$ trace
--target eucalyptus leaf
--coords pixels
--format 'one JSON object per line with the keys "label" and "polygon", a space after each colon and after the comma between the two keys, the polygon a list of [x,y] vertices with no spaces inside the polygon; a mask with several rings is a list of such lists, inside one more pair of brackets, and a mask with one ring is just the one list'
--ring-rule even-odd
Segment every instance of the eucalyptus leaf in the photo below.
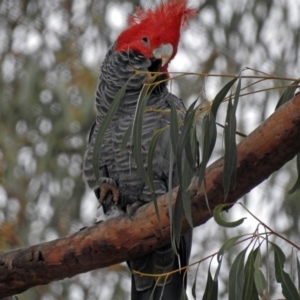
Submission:
{"label": "eucalyptus leaf", "polygon": [[259,295],[263,294],[263,293],[267,286],[265,277],[261,269],[260,269],[262,265],[262,260],[260,248],[256,248],[258,249],[257,252],[254,263],[254,280],[256,288],[257,291]]}
{"label": "eucalyptus leaf", "polygon": [[206,167],[215,145],[216,139],[216,127],[214,115],[210,112],[204,116],[202,125],[203,127],[203,132],[202,137],[203,135],[202,150],[202,159],[200,165],[198,169],[198,184],[199,190],[204,179]]}
{"label": "eucalyptus leaf", "polygon": [[228,299],[231,300],[243,299],[243,291],[245,278],[244,273],[244,261],[247,250],[247,248],[238,254],[233,263],[230,270],[229,275],[229,294]]}
{"label": "eucalyptus leaf", "polygon": [[194,298],[195,300],[196,298],[196,283],[199,269],[200,265],[200,263],[199,263],[196,270],[194,280],[192,287],[192,295]]}
{"label": "eucalyptus leaf", "polygon": [[129,140],[130,140],[131,135],[132,131],[132,125],[134,124],[130,124],[130,125],[126,131],[123,137],[121,145],[120,150],[121,153],[125,151],[127,145]]}
{"label": "eucalyptus leaf", "polygon": [[245,235],[239,235],[231,238],[226,241],[222,246],[218,252],[217,256],[217,260],[220,261],[221,257],[233,247],[239,239],[247,235],[248,234],[243,234]]}
{"label": "eucalyptus leaf", "polygon": [[259,247],[250,252],[247,259],[244,270],[245,278],[244,282],[243,297],[244,300],[259,300],[258,295],[255,284],[254,279],[255,266],[254,265],[256,256],[259,249]]}
{"label": "eucalyptus leaf", "polygon": [[217,300],[218,298],[218,281],[214,281],[212,277],[210,272],[210,268],[208,268],[208,272],[206,286],[204,292],[204,294],[202,300]]}
{"label": "eucalyptus leaf", "polygon": [[298,153],[296,157],[297,174],[298,176],[296,181],[292,188],[288,191],[288,194],[291,194],[295,192],[300,189],[300,153]]}
{"label": "eucalyptus leaf", "polygon": [[121,100],[125,93],[128,84],[130,80],[128,80],[124,85],[117,93],[105,116],[102,121],[96,136],[93,153],[93,170],[97,183],[99,180],[99,160],[101,147],[103,138],[107,129],[109,126],[118,108]]}
{"label": "eucalyptus leaf", "polygon": [[298,283],[298,290],[300,290],[300,264],[298,256],[296,256],[297,271]]}
{"label": "eucalyptus leaf", "polygon": [[255,269],[254,274],[254,279],[256,288],[259,295],[263,294],[263,293],[266,288],[266,281],[265,277],[263,273],[260,269]]}
{"label": "eucalyptus leaf", "polygon": [[225,136],[225,143],[224,166],[223,174],[224,196],[224,202],[228,195],[230,187],[234,187],[236,179],[237,154],[236,139],[235,140],[236,129],[236,111],[240,94],[241,86],[241,75],[239,78],[234,98],[234,101],[232,105],[231,96],[229,99],[227,113],[226,117]]}
{"label": "eucalyptus leaf", "polygon": [[214,219],[218,225],[225,227],[231,228],[236,227],[242,224],[246,218],[242,218],[236,221],[230,222],[227,221],[221,216],[222,212],[226,206],[222,204],[221,204],[214,208],[213,215]]}
{"label": "eucalyptus leaf", "polygon": [[[172,149],[170,149],[169,167],[168,174],[168,184],[169,188],[168,195],[168,209],[170,221],[171,235],[171,241],[173,238],[173,224],[172,226],[173,220],[173,215],[172,196],[172,191],[171,187],[173,186],[172,183],[173,172],[174,160],[174,154]],[[175,245],[173,248],[175,249]]]}
{"label": "eucalyptus leaf", "polygon": [[219,92],[214,99],[211,106],[211,112],[214,116],[214,118],[216,118],[217,112],[221,103],[222,103],[224,99],[228,92],[239,77],[236,77],[226,84]]}
{"label": "eucalyptus leaf", "polygon": [[144,113],[147,102],[150,87],[148,85],[144,85],[140,93],[137,104],[133,123],[132,134],[133,151],[133,155],[137,168],[139,174],[150,190],[151,191],[152,199],[154,204],[155,210],[159,225],[161,228],[161,223],[155,191],[154,186],[153,180],[150,180],[147,172],[145,168],[144,163],[142,152],[142,139],[143,117]]}
{"label": "eucalyptus leaf", "polygon": [[179,245],[180,241],[181,233],[182,222],[183,210],[182,188],[180,185],[179,187],[176,200],[173,214],[172,231],[173,231],[172,242],[173,249],[177,254],[177,249]]}
{"label": "eucalyptus leaf", "polygon": [[173,151],[174,155],[176,155],[177,143],[179,135],[179,129],[177,113],[174,103],[171,100],[171,113],[170,132],[170,137]]}
{"label": "eucalyptus leaf", "polygon": [[275,110],[277,110],[279,107],[293,98],[296,90],[299,86],[298,86],[300,81],[298,79],[291,84],[291,87],[289,87],[286,89],[285,89],[276,106]]}
{"label": "eucalyptus leaf", "polygon": [[189,224],[192,229],[193,227],[192,215],[191,206],[191,198],[189,188],[190,183],[193,177],[193,171],[187,161],[187,160],[186,156],[184,160],[183,172],[184,176],[181,177],[183,177],[182,180],[183,206],[185,215]]}
{"label": "eucalyptus leaf", "polygon": [[275,244],[270,242],[274,250],[275,272],[276,282],[281,283],[282,291],[283,296],[288,300],[295,300],[300,299],[297,289],[291,279],[288,273],[287,273],[283,270],[285,261],[286,261],[286,258],[284,254],[280,248]]}

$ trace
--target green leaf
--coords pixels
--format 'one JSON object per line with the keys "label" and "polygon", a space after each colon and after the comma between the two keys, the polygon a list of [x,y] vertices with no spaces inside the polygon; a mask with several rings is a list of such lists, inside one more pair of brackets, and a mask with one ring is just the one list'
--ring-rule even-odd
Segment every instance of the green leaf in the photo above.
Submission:
{"label": "green leaf", "polygon": [[174,209],[172,227],[173,231],[172,242],[172,246],[175,253],[177,253],[177,249],[179,245],[180,241],[181,233],[182,222],[183,210],[182,188],[180,185],[179,187],[176,200]]}
{"label": "green leaf", "polygon": [[266,288],[266,281],[265,277],[263,273],[260,269],[255,269],[254,274],[254,279],[256,288],[259,295],[263,294],[263,293]]}
{"label": "green leaf", "polygon": [[196,111],[194,111],[191,115],[191,117],[190,118],[194,121],[190,124],[191,128],[187,133],[188,135],[188,139],[185,144],[185,155],[187,159],[187,161],[190,167],[193,171],[195,173],[197,169],[196,167],[197,165],[197,159],[198,151],[199,147],[196,134],[195,114]]}
{"label": "green leaf", "polygon": [[235,244],[240,238],[245,236],[248,234],[243,234],[245,235],[239,235],[231,238],[226,241],[222,246],[218,252],[217,257],[217,261],[219,262],[224,254],[225,253],[229,251]]}
{"label": "green leaf", "polygon": [[[187,219],[192,229],[193,225],[191,211],[191,204],[190,193],[188,189],[193,176],[193,167],[189,165],[187,154],[184,155],[184,150],[189,142],[190,144],[190,133],[193,126],[195,113],[194,107],[196,103],[196,100],[189,108],[186,113],[184,120],[183,126],[178,140],[176,151],[176,159],[178,174],[181,173],[181,176],[179,176],[179,183],[182,187],[182,194],[183,208]],[[190,158],[193,162],[190,164],[194,164],[195,158]],[[183,163],[183,169],[182,166],[182,161]],[[181,159],[184,158],[184,161]]]}
{"label": "green leaf", "polygon": [[196,283],[198,274],[199,266],[200,268],[200,263],[199,263],[196,270],[194,280],[192,287],[192,295],[194,298],[195,300],[196,298]]}
{"label": "green leaf", "polygon": [[177,170],[179,178],[179,184],[182,185],[183,176],[182,169],[182,159],[184,156],[184,150],[185,146],[190,139],[190,132],[192,128],[193,123],[196,110],[194,110],[194,107],[196,103],[195,101],[189,108],[186,113],[180,135],[179,135],[176,146],[176,150],[175,152],[176,158]]}
{"label": "green leaf", "polygon": [[254,280],[254,275],[255,269],[254,265],[256,256],[259,249],[260,248],[256,248],[253,252],[253,250],[249,253],[248,258],[245,265],[244,271],[245,277],[243,293],[243,300],[259,300],[258,296],[258,292],[257,292]]}
{"label": "green leaf", "polygon": [[216,127],[214,115],[210,112],[207,112],[209,113],[205,115],[203,119],[203,132],[202,137],[203,135],[202,150],[202,160],[200,165],[198,169],[198,184],[199,190],[204,179],[206,167],[213,150],[215,145],[216,139]]}
{"label": "green leaf", "polygon": [[297,171],[298,177],[295,183],[292,188],[288,191],[288,194],[291,194],[300,189],[300,153],[298,153],[296,157],[296,161]]}
{"label": "green leaf", "polygon": [[217,300],[218,298],[218,281],[214,281],[212,278],[210,271],[210,266],[208,269],[207,281],[204,293],[202,300]]}
{"label": "green leaf", "polygon": [[132,135],[133,147],[133,155],[139,174],[143,180],[149,187],[151,191],[155,190],[154,189],[153,186],[149,186],[149,179],[147,175],[147,173],[144,167],[144,163],[142,153],[142,142],[143,118],[144,112],[148,98],[149,86],[144,85],[140,93],[137,104],[134,118]]}
{"label": "green leaf", "polygon": [[184,282],[183,284],[182,293],[181,300],[188,300],[187,294],[185,289],[184,286]]}
{"label": "green leaf", "polygon": [[[175,253],[177,253],[177,245],[179,244],[181,227],[182,209],[183,209],[182,205],[181,188],[179,188],[176,200],[174,210],[174,214],[172,211],[173,209],[170,203],[171,199],[171,193],[169,199],[169,212],[171,212],[170,216],[171,224],[171,230],[172,234],[171,239],[172,247]],[[172,186],[173,168],[173,164],[174,156],[176,156],[177,144],[179,136],[179,127],[178,122],[177,111],[172,100],[171,103],[171,112],[170,131],[170,135],[171,143],[172,147],[170,155],[169,176],[169,186]],[[181,180],[181,174],[178,173],[179,181]],[[172,159],[172,165],[171,162],[171,157]],[[180,212],[181,209],[181,214]]]}
{"label": "green leaf", "polygon": [[215,281],[219,280],[218,279],[219,273],[221,268],[223,256],[222,255],[218,264],[218,266],[215,273],[214,280]]}
{"label": "green leaf", "polygon": [[229,192],[230,186],[235,186],[236,176],[237,154],[236,141],[235,137],[236,131],[236,111],[240,94],[241,84],[241,78],[239,75],[239,78],[236,90],[234,99],[234,103],[232,105],[231,96],[229,99],[227,113],[226,117],[225,136],[225,143],[224,166],[223,174],[224,196],[224,202],[227,197]]}
{"label": "green leaf", "polygon": [[138,172],[142,179],[146,184],[149,188],[151,192],[156,214],[158,222],[161,227],[161,224],[158,207],[154,186],[153,181],[154,180],[150,180],[147,172],[145,168],[143,159],[142,150],[142,137],[143,117],[149,93],[149,85],[144,85],[140,93],[137,104],[133,124],[132,138],[133,144],[133,155],[137,168]]}
{"label": "green leaf", "polygon": [[130,138],[132,132],[132,128],[133,124],[130,124],[130,125],[126,131],[122,140],[121,147],[120,146],[120,151],[121,153],[125,151],[127,145]]}
{"label": "green leaf", "polygon": [[183,172],[184,176],[182,176],[182,180],[183,206],[185,215],[189,224],[190,224],[191,228],[193,228],[192,214],[191,211],[191,199],[189,187],[190,184],[193,176],[193,171],[190,167],[187,161],[187,159],[185,156],[184,161]]}
{"label": "green leaf", "polygon": [[244,274],[244,261],[247,248],[238,254],[233,263],[229,273],[229,295],[228,299],[231,300],[243,299],[243,290],[245,277]]}
{"label": "green leaf", "polygon": [[217,112],[221,103],[222,103],[226,95],[236,81],[239,77],[236,77],[226,84],[219,92],[214,99],[211,106],[211,112],[213,115],[216,120],[216,118]]}
{"label": "green leaf", "polygon": [[262,264],[262,259],[261,255],[260,248],[257,248],[257,252],[254,263],[254,280],[256,288],[257,291],[259,295],[262,295],[267,286],[265,277],[263,273],[260,268],[261,268]]}
{"label": "green leaf", "polygon": [[262,265],[262,259],[261,255],[260,248],[256,248],[258,249],[257,252],[255,259],[254,266],[255,268],[259,269]]}
{"label": "green leaf", "polygon": [[227,206],[222,204],[221,204],[216,207],[215,208],[213,212],[214,219],[218,225],[225,227],[231,228],[236,227],[242,224],[246,218],[242,218],[238,220],[233,222],[229,222],[223,219],[221,215],[223,210],[225,209],[223,208]]}
{"label": "green leaf", "polygon": [[174,155],[176,155],[177,143],[179,135],[179,129],[177,113],[177,112],[174,104],[173,101],[170,102],[171,106],[171,112],[170,131],[170,137],[173,151]]}
{"label": "green leaf", "polygon": [[165,128],[158,129],[160,130],[155,131],[149,144],[147,159],[147,169],[148,177],[150,182],[153,182],[153,159],[157,143],[161,133],[164,132]]}
{"label": "green leaf", "polygon": [[293,98],[296,90],[300,81],[298,79],[291,84],[292,86],[286,89],[285,89],[276,106],[275,110],[277,110],[279,107]]}
{"label": "green leaf", "polygon": [[[172,185],[173,187],[172,180],[173,176],[174,158],[174,154],[172,149],[170,149],[169,169],[168,176],[168,184],[169,188],[168,195],[168,209],[171,228],[171,240],[173,240],[173,215],[172,196]],[[174,250],[175,244],[176,243],[172,243]]]}
{"label": "green leaf", "polygon": [[298,256],[296,256],[297,267],[297,271],[298,283],[298,290],[300,290],[300,264]]}
{"label": "green leaf", "polygon": [[130,80],[128,80],[124,85],[117,93],[105,116],[102,121],[98,131],[97,134],[94,147],[93,154],[93,171],[95,175],[95,178],[98,183],[99,180],[99,162],[100,152],[102,141],[106,131],[112,120],[119,106],[121,100],[125,93],[128,84]]}
{"label": "green leaf", "polygon": [[[186,113],[180,135],[178,133],[179,130],[177,114],[173,102],[171,102],[171,140],[172,146],[176,159],[177,170],[179,182],[180,189],[178,191],[177,199],[175,204],[174,213],[174,224],[173,228],[174,236],[177,246],[180,239],[181,228],[181,224],[183,212],[185,212],[186,217],[191,227],[193,227],[192,219],[191,214],[191,202],[190,195],[188,189],[193,174],[189,166],[186,155],[184,155],[184,150],[186,145],[190,140],[190,133],[194,120],[195,111],[194,108],[196,101],[189,107]],[[183,157],[184,159],[184,165],[183,162]],[[178,203],[180,201],[183,203]]]}
{"label": "green leaf", "polygon": [[297,289],[291,279],[289,275],[283,269],[286,258],[284,254],[280,248],[275,244],[270,242],[274,250],[275,272],[276,281],[281,284],[282,289],[282,293],[286,300],[295,300],[300,299]]}

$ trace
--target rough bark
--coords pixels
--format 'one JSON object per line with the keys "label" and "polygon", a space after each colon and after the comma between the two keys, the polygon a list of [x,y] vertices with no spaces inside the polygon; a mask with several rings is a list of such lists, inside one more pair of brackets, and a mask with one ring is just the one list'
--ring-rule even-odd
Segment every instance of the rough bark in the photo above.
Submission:
{"label": "rough bark", "polygon": [[[167,204],[167,195],[159,198],[158,203],[161,221],[162,233],[158,224],[153,204],[146,205],[140,208],[132,218],[125,215],[84,229],[72,235],[49,242],[8,252],[0,253],[0,298],[22,292],[33,286],[44,284],[95,269],[104,267],[146,254],[170,241],[170,223]],[[295,156],[300,150],[300,93],[295,98],[280,108],[267,120],[262,124],[238,145],[237,182],[234,190],[229,191],[227,202],[233,203],[267,178]],[[223,160],[221,157],[206,170],[207,194],[211,210],[224,201],[222,182]],[[197,185],[191,187],[192,213],[194,225],[199,226],[211,218],[204,198],[203,191],[197,192]],[[183,232],[190,230],[186,219],[183,219],[182,226]],[[177,188],[172,193],[173,205],[176,198]]]}

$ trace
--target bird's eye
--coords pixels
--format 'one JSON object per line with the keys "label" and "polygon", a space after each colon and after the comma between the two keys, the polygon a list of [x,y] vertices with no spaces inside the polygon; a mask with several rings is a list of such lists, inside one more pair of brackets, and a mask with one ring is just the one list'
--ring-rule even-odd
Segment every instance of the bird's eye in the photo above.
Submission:
{"label": "bird's eye", "polygon": [[143,43],[144,43],[148,46],[149,46],[149,42],[148,37],[143,37],[142,39]]}

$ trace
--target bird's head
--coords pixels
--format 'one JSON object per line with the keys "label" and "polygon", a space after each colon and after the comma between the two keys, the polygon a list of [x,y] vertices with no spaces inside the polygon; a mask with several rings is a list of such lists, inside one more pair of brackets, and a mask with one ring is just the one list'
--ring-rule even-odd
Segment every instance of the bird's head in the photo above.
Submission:
{"label": "bird's head", "polygon": [[[116,42],[115,51],[121,52],[124,51],[135,51],[142,55],[147,59],[151,61],[151,66],[147,69],[151,72],[163,72],[167,73],[168,63],[176,56],[180,35],[180,30],[187,22],[188,18],[194,16],[196,13],[195,9],[189,8],[187,6],[187,0],[170,0],[161,3],[159,7],[145,11],[137,7],[135,14],[129,17],[129,25],[127,29],[120,34]],[[147,81],[151,81],[151,77],[156,77],[150,73]]]}

